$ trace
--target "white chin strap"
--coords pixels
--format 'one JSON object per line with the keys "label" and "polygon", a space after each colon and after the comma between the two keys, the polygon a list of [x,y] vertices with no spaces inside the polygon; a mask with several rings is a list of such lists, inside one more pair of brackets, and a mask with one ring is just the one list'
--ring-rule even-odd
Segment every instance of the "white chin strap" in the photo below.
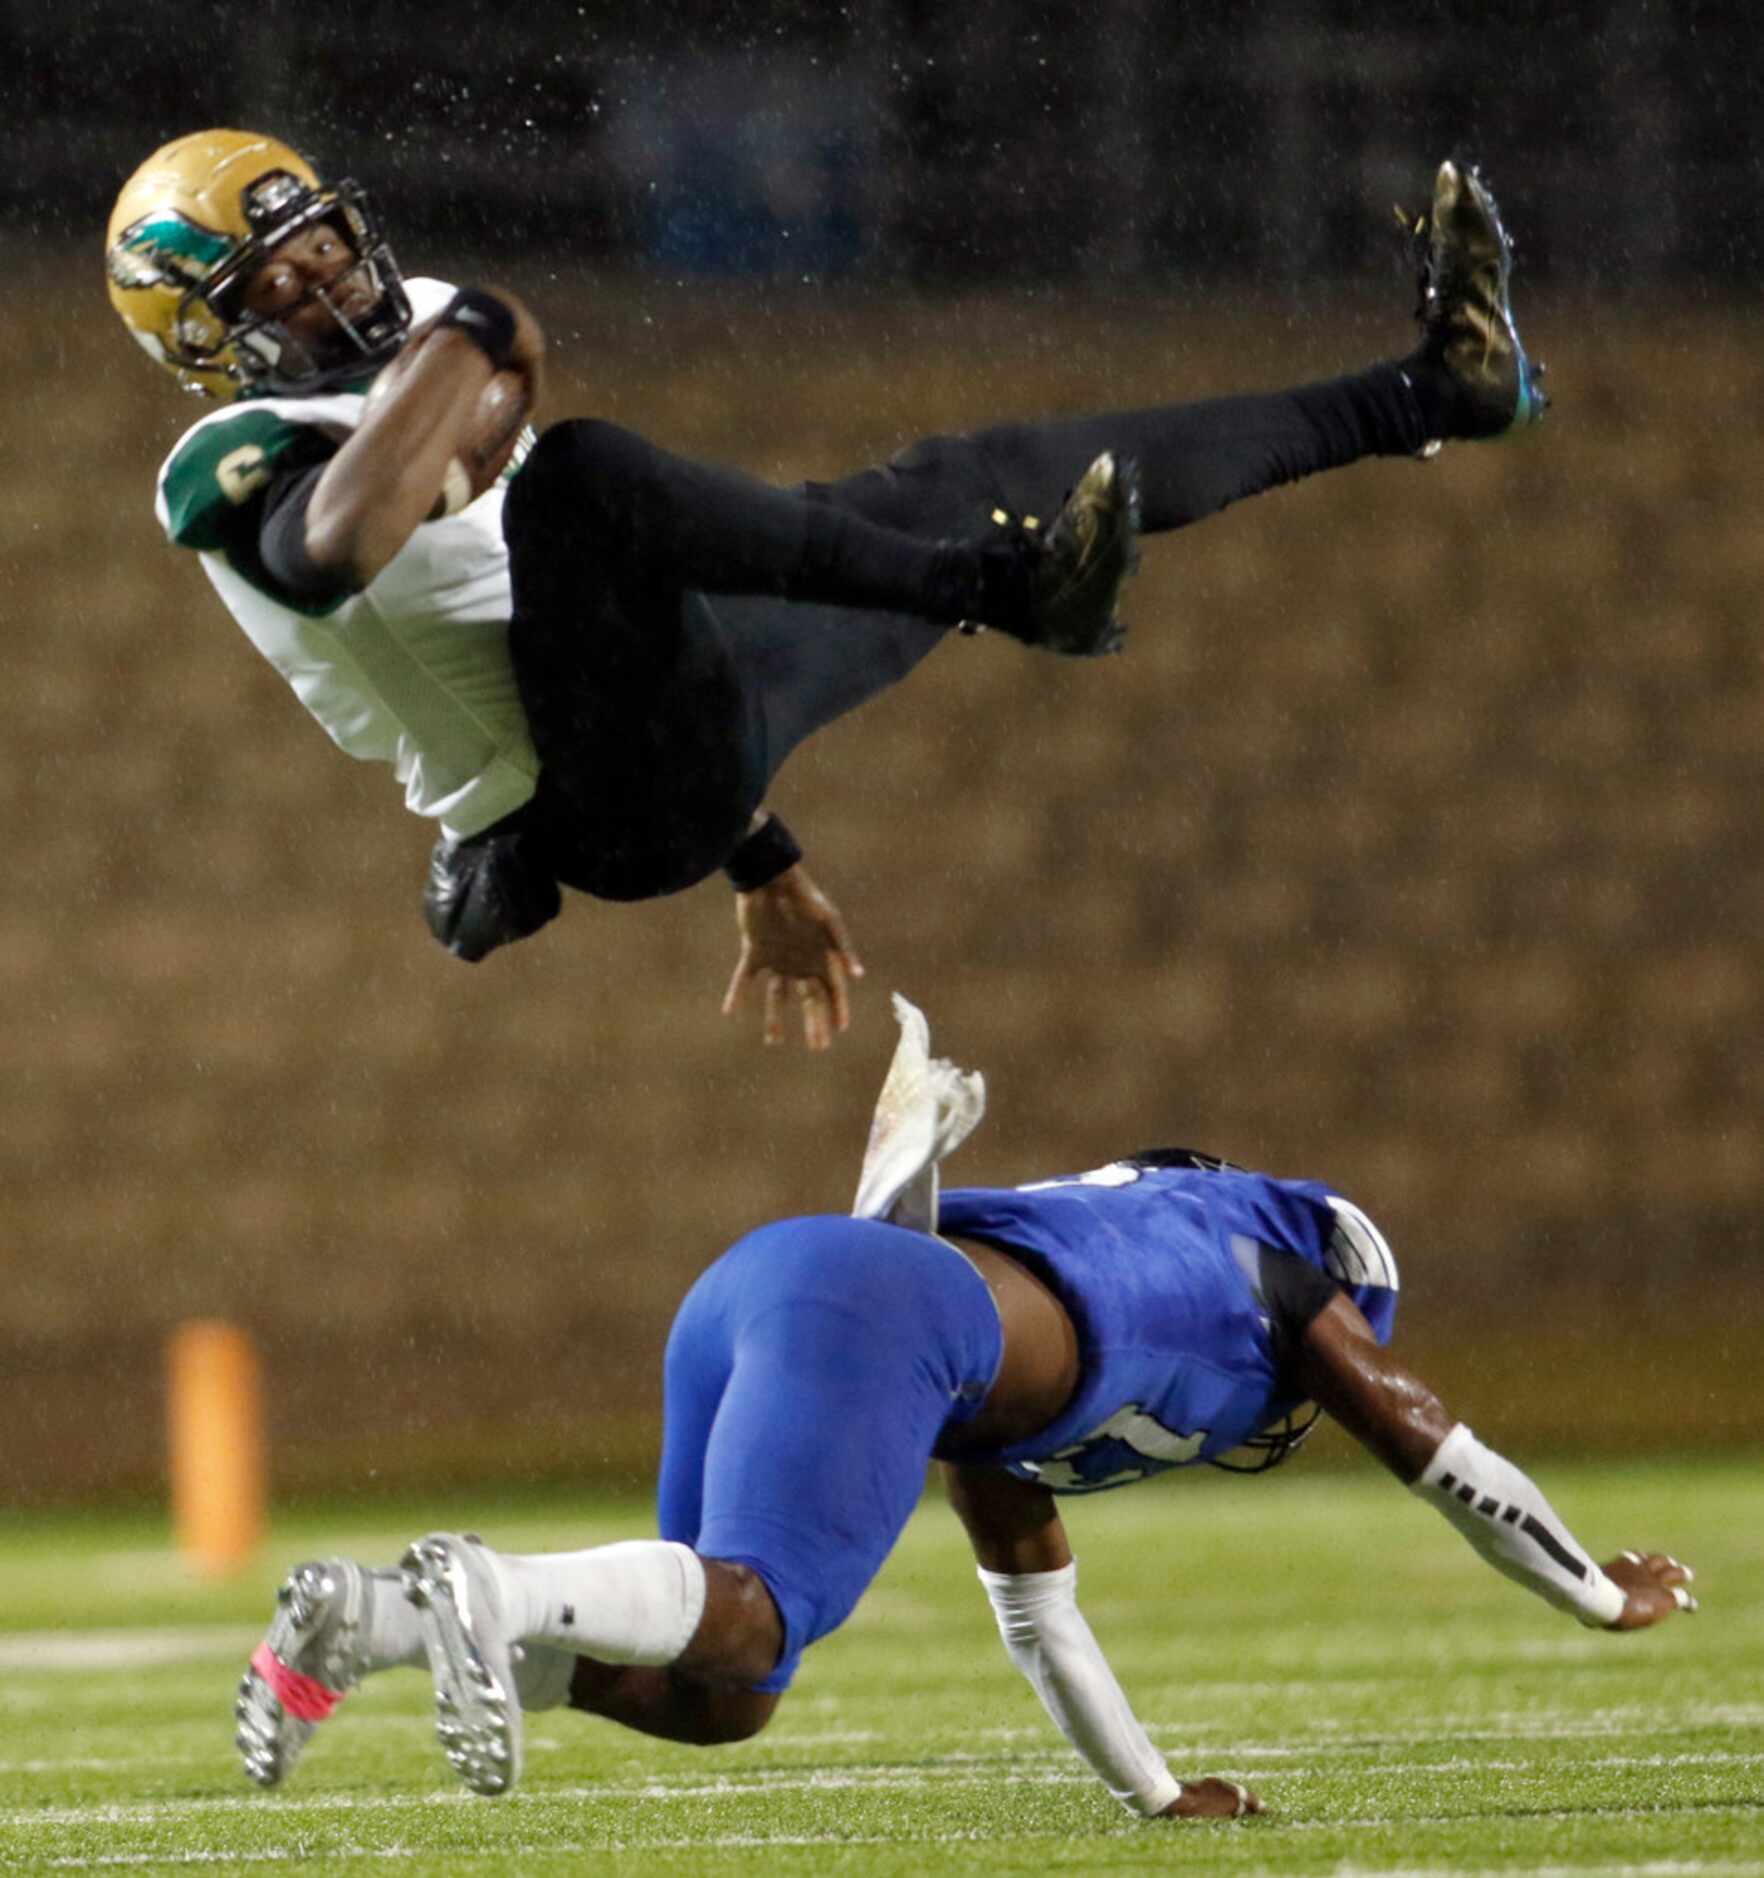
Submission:
{"label": "white chin strap", "polygon": [[936,1232],[938,1213],[938,1163],[958,1148],[983,1118],[986,1086],[980,1072],[960,1070],[947,1060],[930,1057],[928,1023],[922,1011],[897,992],[891,1000],[902,1033],[876,1106],[852,1214],[857,1218],[878,1220],[923,1232]]}

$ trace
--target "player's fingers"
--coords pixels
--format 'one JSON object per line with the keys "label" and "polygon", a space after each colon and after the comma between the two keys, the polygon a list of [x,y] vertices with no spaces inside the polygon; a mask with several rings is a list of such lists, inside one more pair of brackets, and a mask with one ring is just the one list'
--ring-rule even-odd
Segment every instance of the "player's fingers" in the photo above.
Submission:
{"label": "player's fingers", "polygon": [[1697,1597],[1687,1588],[1695,1575],[1691,1568],[1670,1555],[1662,1554],[1650,1554],[1643,1562],[1659,1585],[1669,1592],[1678,1611],[1687,1614],[1694,1614],[1699,1608]]}
{"label": "player's fingers", "polygon": [[1208,1777],[1194,1782],[1184,1782],[1179,1800],[1168,1810],[1173,1816],[1196,1819],[1240,1818],[1264,1811],[1263,1802],[1246,1786],[1217,1777]]}
{"label": "player's fingers", "polygon": [[838,954],[846,970],[854,977],[862,977],[865,969],[851,944],[842,915],[829,903],[825,903],[821,910],[822,927],[829,944],[829,950]]}
{"label": "player's fingers", "polygon": [[850,1021],[850,1008],[845,965],[841,953],[829,952],[825,968],[825,984],[834,1028],[840,1032],[848,1030]]}
{"label": "player's fingers", "polygon": [[744,990],[752,975],[750,968],[743,959],[735,968],[730,979],[721,1007],[723,1016],[729,1016],[736,1010],[741,1000]]}
{"label": "player's fingers", "polygon": [[1644,1569],[1650,1576],[1663,1585],[1677,1585],[1691,1582],[1695,1575],[1693,1570],[1671,1555],[1656,1553],[1643,1555],[1634,1551],[1626,1551],[1621,1555],[1623,1559]]}
{"label": "player's fingers", "polygon": [[763,1039],[768,1046],[782,1043],[784,1032],[784,1015],[785,979],[774,971],[766,982],[764,998]]}
{"label": "player's fingers", "polygon": [[801,1007],[805,1043],[811,1051],[826,1050],[831,1040],[827,1016],[825,993],[820,983],[813,979],[797,980],[797,993]]}
{"label": "player's fingers", "polygon": [[1614,1562],[1637,1568],[1655,1579],[1691,1580],[1695,1572],[1671,1555],[1660,1553],[1643,1553],[1635,1549],[1624,1549]]}

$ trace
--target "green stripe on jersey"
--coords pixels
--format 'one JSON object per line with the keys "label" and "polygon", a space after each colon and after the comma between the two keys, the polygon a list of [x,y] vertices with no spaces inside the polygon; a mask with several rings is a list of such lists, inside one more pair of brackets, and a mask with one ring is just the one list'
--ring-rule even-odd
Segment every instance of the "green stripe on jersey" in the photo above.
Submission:
{"label": "green stripe on jersey", "polygon": [[256,564],[255,548],[262,492],[278,472],[323,462],[339,447],[331,436],[311,424],[296,424],[268,411],[243,407],[196,428],[180,443],[165,467],[162,483],[169,535],[176,544],[196,549],[226,551],[246,571]]}
{"label": "green stripe on jersey", "polygon": [[327,461],[339,447],[336,436],[315,424],[293,422],[268,410],[240,406],[200,425],[179,443],[162,472],[161,491],[167,531],[173,542],[199,551],[222,552],[233,569],[278,605],[320,618],[341,605],[341,597],[317,604],[302,602],[282,591],[263,564],[259,546],[264,492],[283,471],[305,469]]}

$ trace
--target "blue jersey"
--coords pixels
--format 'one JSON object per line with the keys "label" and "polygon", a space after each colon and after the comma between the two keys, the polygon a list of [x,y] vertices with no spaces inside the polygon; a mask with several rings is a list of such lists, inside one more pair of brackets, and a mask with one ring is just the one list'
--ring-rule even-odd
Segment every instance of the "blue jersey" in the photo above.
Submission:
{"label": "blue jersey", "polygon": [[1017,1189],[956,1189],[941,1196],[940,1231],[995,1244],[1035,1271],[1062,1301],[1077,1329],[1081,1369],[1077,1391],[1064,1413],[1032,1439],[964,1462],[1000,1466],[1059,1492],[1096,1491],[1223,1455],[1301,1405],[1277,1373],[1278,1308],[1263,1281],[1267,1252],[1296,1258],[1346,1291],[1366,1314],[1380,1342],[1388,1341],[1395,1315],[1396,1269],[1370,1221],[1315,1182],[1285,1181],[1180,1157],[1181,1165],[1156,1165],[1152,1156]]}

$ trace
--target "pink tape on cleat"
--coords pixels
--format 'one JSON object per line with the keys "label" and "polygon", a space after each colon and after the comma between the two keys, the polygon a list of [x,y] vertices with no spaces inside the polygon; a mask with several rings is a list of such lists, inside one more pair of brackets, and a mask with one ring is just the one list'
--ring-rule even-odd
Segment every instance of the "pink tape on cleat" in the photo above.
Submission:
{"label": "pink tape on cleat", "polygon": [[260,1644],[251,1659],[251,1666],[271,1689],[287,1713],[302,1721],[317,1723],[328,1719],[348,1691],[334,1691],[315,1679],[291,1668],[275,1655],[266,1641]]}

